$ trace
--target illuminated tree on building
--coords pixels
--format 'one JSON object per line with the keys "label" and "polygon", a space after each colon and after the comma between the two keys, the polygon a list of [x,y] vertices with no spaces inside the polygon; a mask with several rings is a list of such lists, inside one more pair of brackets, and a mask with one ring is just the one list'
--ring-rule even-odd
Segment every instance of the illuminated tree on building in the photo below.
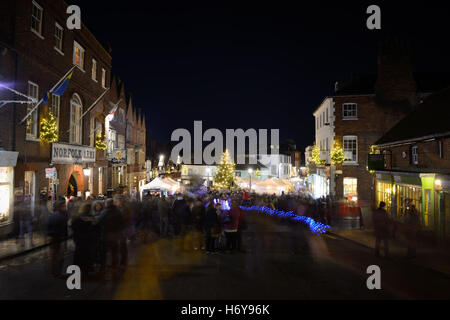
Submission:
{"label": "illuminated tree on building", "polygon": [[57,122],[52,112],[48,112],[46,116],[41,120],[40,139],[41,143],[48,143],[57,142],[58,140],[58,129]]}

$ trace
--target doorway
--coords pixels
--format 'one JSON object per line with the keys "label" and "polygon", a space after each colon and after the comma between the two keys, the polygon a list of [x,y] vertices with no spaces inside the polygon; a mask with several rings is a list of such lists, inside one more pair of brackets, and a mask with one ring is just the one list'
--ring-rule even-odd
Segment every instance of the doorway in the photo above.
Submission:
{"label": "doorway", "polygon": [[77,196],[78,192],[78,188],[76,180],[74,176],[72,175],[71,174],[68,185],[67,194],[68,197],[73,196]]}

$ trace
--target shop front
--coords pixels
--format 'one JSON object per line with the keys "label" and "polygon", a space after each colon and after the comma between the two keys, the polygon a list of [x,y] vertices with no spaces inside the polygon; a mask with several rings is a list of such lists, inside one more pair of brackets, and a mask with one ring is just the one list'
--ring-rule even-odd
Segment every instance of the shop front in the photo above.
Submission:
{"label": "shop front", "polygon": [[53,143],[51,150],[51,163],[55,169],[55,176],[57,176],[54,186],[55,194],[58,196],[73,196],[85,198],[94,193],[93,174],[96,158],[96,152],[95,148],[84,146],[60,143]]}
{"label": "shop front", "polygon": [[312,175],[312,186],[311,191],[315,199],[323,197],[325,197],[330,194],[330,180],[325,169],[317,169],[317,173]]}
{"label": "shop front", "polygon": [[387,210],[393,220],[401,222],[405,221],[407,211],[414,205],[420,216],[423,230],[432,233],[440,239],[448,239],[450,235],[448,198],[448,194],[450,190],[450,178],[447,176],[442,176],[432,173],[417,173],[395,172],[390,173],[382,172],[376,172],[375,198],[377,207],[381,200],[386,203]]}
{"label": "shop front", "polygon": [[17,163],[18,152],[0,151],[0,235],[10,232],[13,220],[14,202],[14,169]]}

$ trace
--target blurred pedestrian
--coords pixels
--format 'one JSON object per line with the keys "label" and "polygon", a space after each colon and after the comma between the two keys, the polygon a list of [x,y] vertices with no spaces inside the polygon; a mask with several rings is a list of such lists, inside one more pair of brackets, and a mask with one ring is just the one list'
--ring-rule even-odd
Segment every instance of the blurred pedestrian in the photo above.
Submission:
{"label": "blurred pedestrian", "polygon": [[84,203],[80,208],[77,216],[73,218],[71,228],[73,231],[73,239],[75,244],[75,248],[73,260],[74,264],[80,267],[82,275],[88,275],[88,273],[93,271],[92,268],[93,266],[96,242],[95,235],[95,226],[96,220],[91,211],[91,203]]}
{"label": "blurred pedestrian", "polygon": [[64,277],[62,270],[64,261],[63,258],[63,248],[62,243],[66,241],[68,233],[67,228],[68,218],[67,213],[66,200],[57,200],[54,204],[53,213],[50,213],[47,228],[47,236],[50,237],[50,263],[52,275],[58,278]]}
{"label": "blurred pedestrian", "polygon": [[220,224],[219,220],[218,211],[213,202],[214,201],[210,201],[208,206],[206,210],[204,224],[205,235],[206,253],[209,254],[215,252],[215,239],[218,238],[221,231],[220,228]]}
{"label": "blurred pedestrian", "polygon": [[25,233],[29,235],[28,236],[30,242],[30,246],[33,246],[33,239],[32,222],[32,218],[33,220],[31,209],[32,211],[31,202],[31,197],[27,196],[22,204],[19,208],[19,221],[20,231],[19,235],[20,241],[22,246],[25,246]]}
{"label": "blurred pedestrian", "polygon": [[197,199],[199,200],[196,200],[194,205],[192,209],[193,224],[194,232],[193,236],[194,238],[194,250],[198,250],[200,247],[203,251],[205,247],[204,245],[203,232],[204,232],[203,227],[205,216],[206,211],[204,206],[201,200]]}
{"label": "blurred pedestrian", "polygon": [[122,218],[122,225],[123,229],[119,237],[119,242],[120,260],[119,265],[123,267],[127,266],[128,262],[128,246],[127,242],[132,236],[132,214],[129,208],[125,204],[125,200],[123,196],[117,196],[114,201],[114,203],[121,214]]}
{"label": "blurred pedestrian", "polygon": [[379,208],[373,212],[373,218],[375,235],[376,239],[375,250],[375,254],[377,257],[380,256],[380,251],[381,241],[384,245],[384,249],[385,257],[388,257],[389,253],[389,243],[390,225],[391,225],[389,216],[385,209],[387,203],[383,202],[380,202]]}
{"label": "blurred pedestrian", "polygon": [[157,205],[160,218],[160,237],[166,237],[168,236],[170,217],[171,211],[168,200],[168,199],[164,196],[159,200]]}
{"label": "blurred pedestrian", "polygon": [[105,208],[102,214],[100,219],[99,224],[102,230],[102,239],[104,250],[102,254],[101,265],[100,272],[105,272],[108,258],[108,255],[111,255],[111,264],[114,271],[118,265],[119,243],[119,239],[121,235],[123,228],[123,219],[121,213],[114,204],[113,199],[107,199],[105,204]]}
{"label": "blurred pedestrian", "polygon": [[417,234],[420,228],[420,220],[419,215],[414,205],[410,204],[408,209],[406,213],[406,227],[407,225],[406,234],[407,241],[408,243],[407,258],[412,259],[416,257],[417,245]]}

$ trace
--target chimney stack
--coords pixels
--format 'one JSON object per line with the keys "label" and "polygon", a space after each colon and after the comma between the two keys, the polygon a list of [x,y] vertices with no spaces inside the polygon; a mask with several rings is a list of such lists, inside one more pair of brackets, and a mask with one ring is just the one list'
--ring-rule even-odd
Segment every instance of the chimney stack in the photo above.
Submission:
{"label": "chimney stack", "polygon": [[417,104],[416,99],[416,95],[417,85],[414,79],[412,68],[412,59],[410,46],[407,41],[394,37],[388,37],[380,43],[378,55],[378,75],[375,87],[376,98],[379,102],[392,104],[393,103],[405,103],[411,106]]}

